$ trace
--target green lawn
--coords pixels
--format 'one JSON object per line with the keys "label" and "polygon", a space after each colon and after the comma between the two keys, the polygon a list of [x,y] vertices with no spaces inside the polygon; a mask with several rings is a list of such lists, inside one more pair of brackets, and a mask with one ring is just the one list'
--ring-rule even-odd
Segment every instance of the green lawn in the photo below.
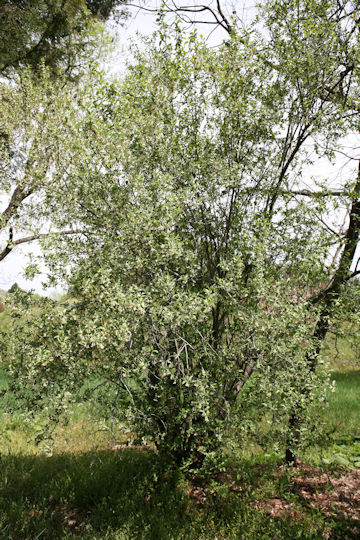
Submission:
{"label": "green lawn", "polygon": [[[2,538],[15,539],[35,538],[54,539],[62,538],[101,539],[196,539],[271,539],[320,538],[329,526],[345,534],[349,527],[340,520],[328,522],[320,512],[306,507],[301,499],[292,489],[290,476],[284,473],[277,477],[278,463],[269,461],[265,463],[242,463],[235,475],[237,488],[234,492],[231,481],[213,479],[206,490],[201,486],[193,487],[179,475],[171,471],[162,474],[157,455],[150,451],[125,450],[117,452],[109,451],[58,454],[51,457],[39,456],[8,455],[2,457],[0,499],[0,526]],[[282,516],[274,517],[258,505],[258,501],[269,500],[280,496],[292,510]]]}
{"label": "green lawn", "polygon": [[334,372],[332,376],[336,383],[336,391],[330,395],[328,412],[329,416],[328,422],[335,428],[338,433],[360,435],[360,370],[358,371]]}
{"label": "green lawn", "polygon": [[[32,441],[34,426],[25,424],[21,415],[12,416],[1,413],[0,526],[1,538],[12,540],[73,538],[86,539],[210,539],[319,539],[331,534],[330,538],[357,538],[359,533],[358,524],[337,514],[330,517],[308,503],[294,486],[293,473],[281,467],[281,457],[260,452],[249,458],[239,457],[229,465],[227,473],[209,478],[206,482],[198,484],[173,471],[163,471],[158,457],[152,450],[130,449],[112,450],[109,433],[97,430],[88,409],[83,406],[75,410],[69,425],[58,428],[52,455],[46,452],[46,447],[36,447]],[[327,467],[331,474],[345,474],[351,464],[351,453],[357,443],[355,439],[340,438],[345,435],[359,436],[360,400],[360,371],[333,374],[337,384],[335,393],[331,393],[327,419],[331,436],[323,448],[310,450],[309,459],[321,467],[318,474]],[[284,511],[269,511],[267,500],[275,509],[279,503],[284,506]],[[6,386],[6,377],[3,372],[0,377],[0,387]],[[341,463],[341,455],[347,462],[347,466]],[[315,459],[320,452],[322,463]],[[121,432],[115,435],[121,439]]]}

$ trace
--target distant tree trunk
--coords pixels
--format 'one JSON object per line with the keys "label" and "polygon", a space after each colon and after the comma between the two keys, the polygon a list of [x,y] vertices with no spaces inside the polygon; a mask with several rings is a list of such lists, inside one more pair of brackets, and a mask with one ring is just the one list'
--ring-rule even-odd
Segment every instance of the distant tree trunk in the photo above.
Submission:
{"label": "distant tree trunk", "polygon": [[[317,367],[319,354],[323,343],[329,328],[329,324],[330,318],[334,315],[335,303],[340,296],[342,287],[345,283],[355,276],[360,274],[360,270],[350,271],[351,265],[354,259],[360,233],[360,161],[359,159],[357,180],[354,189],[354,194],[349,215],[349,226],[344,241],[344,248],[337,268],[332,278],[326,287],[310,299],[310,306],[320,306],[320,310],[317,322],[314,328],[313,337],[314,347],[308,351],[306,358],[310,373],[314,372]],[[298,411],[294,410],[289,419],[289,434],[288,443],[285,454],[285,460],[287,464],[292,465],[296,464],[296,456],[290,445],[295,448],[300,441],[300,430],[301,416]]]}

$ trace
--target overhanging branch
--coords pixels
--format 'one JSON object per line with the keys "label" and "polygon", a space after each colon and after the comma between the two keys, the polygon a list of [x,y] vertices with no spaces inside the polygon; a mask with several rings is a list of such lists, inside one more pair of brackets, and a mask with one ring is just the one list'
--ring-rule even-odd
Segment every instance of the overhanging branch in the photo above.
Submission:
{"label": "overhanging branch", "polygon": [[343,190],[334,190],[316,191],[312,191],[308,189],[301,189],[299,190],[293,190],[283,191],[283,194],[296,195],[300,196],[304,196],[312,198],[318,198],[334,196],[337,197],[345,197],[350,195],[347,191]]}
{"label": "overhanging branch", "polygon": [[[224,13],[220,0],[216,0],[216,9],[214,9],[209,6],[203,4],[197,5],[179,5],[173,0],[170,2],[164,2],[163,7],[161,8],[155,8],[147,7],[138,3],[134,3],[130,2],[126,4],[129,7],[134,7],[140,10],[152,13],[158,13],[162,12],[167,13],[173,13],[177,15],[181,18],[181,15],[186,15],[187,19],[185,22],[192,24],[196,23],[199,24],[209,24],[216,25],[224,29],[228,34],[232,34],[233,27]],[[209,13],[214,20],[202,20],[196,21],[191,18],[191,14]]]}
{"label": "overhanging branch", "polygon": [[15,247],[22,244],[27,243],[44,238],[55,236],[81,234],[85,232],[81,230],[75,230],[59,231],[48,233],[44,233],[36,234],[21,238],[16,240],[12,240],[11,235],[12,237],[12,227],[10,230],[10,238],[8,243],[4,250],[0,254],[0,261],[2,261],[6,256],[10,254]]}
{"label": "overhanging branch", "polygon": [[8,205],[6,209],[2,213],[0,218],[2,226],[5,226],[13,215],[15,214],[22,203],[26,198],[32,194],[34,190],[34,186],[20,186],[18,185],[15,189],[12,195]]}

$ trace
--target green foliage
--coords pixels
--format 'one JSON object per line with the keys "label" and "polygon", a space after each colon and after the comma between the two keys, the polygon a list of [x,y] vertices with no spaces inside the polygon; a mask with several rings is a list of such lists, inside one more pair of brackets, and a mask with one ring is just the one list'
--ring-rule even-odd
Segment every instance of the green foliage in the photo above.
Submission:
{"label": "green foliage", "polygon": [[323,458],[323,462],[328,465],[331,464],[335,464],[343,466],[352,468],[356,467],[360,467],[360,437],[355,435],[345,435],[336,440],[330,451],[331,453],[329,457]]}
{"label": "green foliage", "polygon": [[[26,0],[19,3],[10,1],[0,7],[0,71],[2,75],[0,86],[0,194],[3,206],[0,216],[0,227],[2,242],[0,261],[10,254],[17,245],[34,241],[49,228],[49,218],[54,212],[51,195],[55,187],[53,176],[55,170],[60,174],[64,171],[62,160],[67,148],[59,141],[67,141],[71,138],[70,119],[76,114],[74,105],[75,97],[79,99],[83,91],[82,83],[86,81],[85,74],[90,64],[103,55],[110,39],[100,21],[107,18],[122,1],[95,1],[71,0],[63,2],[53,0],[49,2]],[[37,270],[34,264],[27,268],[27,277],[33,277]]]}
{"label": "green foliage", "polygon": [[[359,181],[346,180],[346,200],[351,209],[349,229],[344,238],[342,255],[328,262],[334,243],[340,247],[339,236],[318,217],[336,209],[323,182],[321,193],[307,200],[294,197],[313,149],[319,157],[332,157],[341,137],[357,127],[357,36],[342,42],[343,23],[329,11],[334,2],[267,2],[264,9],[265,38],[252,31],[234,31],[218,50],[211,49],[194,33],[186,37],[178,24],[169,29],[164,23],[154,37],[133,50],[134,58],[122,81],[107,82],[94,65],[78,94],[70,90],[62,101],[60,85],[52,99],[52,79],[45,67],[41,80],[43,92],[38,100],[31,73],[24,82],[39,120],[25,123],[35,155],[30,186],[40,186],[47,206],[57,227],[76,226],[77,234],[52,239],[46,246],[47,261],[52,272],[50,280],[63,279],[69,284],[69,297],[55,306],[45,305],[41,317],[35,318],[27,295],[15,294],[12,316],[17,326],[16,337],[8,335],[6,354],[10,360],[20,398],[34,412],[38,406],[48,407],[55,422],[70,401],[78,398],[87,380],[100,380],[99,401],[128,424],[141,440],[151,440],[165,459],[190,469],[219,462],[219,449],[227,437],[256,438],[261,418],[260,443],[304,445],[318,436],[317,410],[324,401],[324,379],[315,372],[320,346],[335,314],[342,320],[359,295],[347,285],[359,229]],[[18,105],[24,95],[4,86],[5,100]],[[17,115],[7,115],[16,125],[4,143],[10,156],[9,136],[18,134]],[[341,73],[343,46],[353,62]],[[34,144],[44,133],[51,145]],[[350,323],[358,324],[358,309]],[[47,130],[38,130],[43,120]]]}
{"label": "green foliage", "polygon": [[0,70],[3,75],[11,74],[12,70],[29,66],[36,72],[42,63],[46,64],[55,75],[61,69],[65,69],[69,72],[75,70],[80,56],[94,48],[94,42],[96,38],[93,34],[96,20],[107,19],[115,8],[124,2],[120,0],[74,0],[62,2],[58,0],[43,1],[25,0],[20,2],[12,1],[3,2],[0,11],[1,16],[0,31]]}
{"label": "green foliage", "polygon": [[[78,72],[82,74],[82,84],[74,84],[65,74],[60,74],[54,79],[49,69],[42,63],[38,64],[36,77],[28,66],[13,76],[11,83],[3,79],[0,83],[0,105],[2,113],[0,120],[0,195],[6,209],[0,214],[0,228],[2,235],[0,261],[16,247],[17,243],[30,242],[51,228],[51,219],[57,209],[53,196],[55,190],[66,184],[65,171],[72,154],[68,152],[68,143],[71,139],[74,119],[78,113],[75,99],[81,100],[85,92],[86,82],[85,70],[88,65],[85,60]],[[29,279],[36,274],[37,270],[35,259],[29,265],[26,272]],[[70,221],[66,224],[68,231],[72,225]],[[55,171],[59,174],[56,180],[54,176]]]}
{"label": "green foliage", "polygon": [[[287,419],[295,406],[304,413],[317,393],[317,376],[310,371],[304,354],[312,347],[312,325],[316,316],[300,298],[325,275],[326,238],[311,207],[306,213],[302,204],[295,206],[277,190],[285,136],[280,129],[288,114],[282,88],[271,67],[254,55],[254,42],[236,36],[217,52],[210,49],[194,35],[186,43],[178,28],[173,33],[161,31],[143,52],[135,50],[136,58],[122,84],[107,83],[95,72],[86,107],[79,102],[81,113],[72,131],[65,176],[60,170],[56,176],[57,220],[60,226],[73,219],[81,223],[83,234],[55,244],[55,256],[48,263],[63,276],[69,274],[71,301],[44,312],[42,318],[23,328],[21,348],[15,345],[11,355],[22,386],[21,395],[32,409],[39,402],[54,409],[54,419],[92,372],[112,388],[101,399],[111,407],[115,394],[120,403],[127,403],[127,412],[119,411],[141,438],[150,438],[165,457],[190,468],[215,459],[223,439],[237,426],[245,442],[248,431],[253,434],[260,415],[271,417],[269,437],[284,441],[288,434]],[[304,442],[313,435],[309,424],[304,423]],[[23,298],[17,306],[19,314],[27,308]],[[283,201],[274,206],[274,194]],[[248,380],[256,372],[253,384]]]}

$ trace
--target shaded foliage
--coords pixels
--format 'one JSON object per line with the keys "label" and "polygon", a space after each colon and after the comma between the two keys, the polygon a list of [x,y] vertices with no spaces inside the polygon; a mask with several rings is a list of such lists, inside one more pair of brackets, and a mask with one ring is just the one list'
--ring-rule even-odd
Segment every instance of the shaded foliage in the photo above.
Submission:
{"label": "shaded foliage", "polygon": [[74,67],[82,51],[88,47],[91,42],[89,31],[95,19],[103,20],[108,18],[115,9],[123,4],[123,0],[66,0],[65,2],[57,0],[43,1],[25,0],[19,1],[1,1],[0,10],[0,70],[3,74],[10,73],[12,68],[18,69],[28,64],[35,72],[42,62],[54,71],[61,65],[69,70]]}

